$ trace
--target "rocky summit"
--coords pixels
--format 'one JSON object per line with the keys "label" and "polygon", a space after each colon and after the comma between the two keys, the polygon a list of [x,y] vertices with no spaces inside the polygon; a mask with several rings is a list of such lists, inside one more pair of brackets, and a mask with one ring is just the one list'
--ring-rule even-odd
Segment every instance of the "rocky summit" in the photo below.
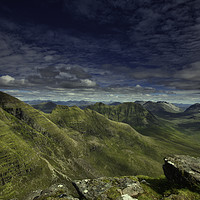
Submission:
{"label": "rocky summit", "polygon": [[163,160],[165,160],[165,164],[163,166],[164,172],[167,178],[172,181],[183,186],[187,186],[191,188],[198,189],[196,190],[200,191],[200,158],[195,158],[190,156],[182,155],[174,155],[176,156],[167,157]]}
{"label": "rocky summit", "polygon": [[94,179],[90,179],[80,180],[74,181],[74,184],[78,191],[81,196],[87,198],[85,199],[96,200],[94,199],[102,200],[106,199],[127,200],[129,199],[132,200],[134,199],[144,192],[137,178],[128,176],[130,177],[124,176],[126,177],[114,177],[110,178],[106,177]]}

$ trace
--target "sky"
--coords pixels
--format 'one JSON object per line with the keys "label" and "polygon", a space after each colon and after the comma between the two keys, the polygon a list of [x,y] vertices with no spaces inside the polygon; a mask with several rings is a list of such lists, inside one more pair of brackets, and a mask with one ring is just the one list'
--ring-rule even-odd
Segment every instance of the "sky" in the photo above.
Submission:
{"label": "sky", "polygon": [[43,100],[62,101],[75,100],[98,101],[118,101],[122,102],[139,100],[146,101],[166,101],[174,103],[195,103],[200,102],[200,0],[71,0],[0,0],[0,90],[12,95],[22,100]]}

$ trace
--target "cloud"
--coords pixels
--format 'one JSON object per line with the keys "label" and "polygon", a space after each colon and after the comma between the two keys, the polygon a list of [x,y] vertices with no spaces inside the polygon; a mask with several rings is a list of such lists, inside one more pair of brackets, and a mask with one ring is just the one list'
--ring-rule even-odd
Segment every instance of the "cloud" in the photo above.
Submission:
{"label": "cloud", "polygon": [[[154,94],[159,93],[167,94],[172,90],[180,89],[191,90],[199,90],[200,80],[199,60],[200,54],[200,13],[199,15],[200,3],[196,0],[192,1],[180,0],[162,2],[150,0],[135,1],[129,0],[124,1],[118,0],[101,1],[95,0],[63,0],[64,7],[58,6],[61,0],[46,0],[45,3],[35,2],[41,8],[36,10],[37,5],[31,12],[30,8],[32,3],[26,5],[19,4],[18,8],[10,8],[10,19],[0,19],[0,74],[3,75],[0,79],[1,86],[6,87],[32,88],[36,89],[47,90],[47,88],[59,89],[61,91],[75,90],[83,94],[94,95],[89,92],[91,88],[94,94],[100,98],[102,94],[106,98],[109,92],[114,97],[123,99],[128,99],[128,94],[137,95],[139,99],[149,94],[152,99]],[[30,17],[24,18],[23,12],[17,14],[16,9],[21,9],[25,10],[26,6],[30,12]],[[42,23],[31,15],[34,13],[43,16],[45,12],[46,17]],[[22,21],[15,21],[15,17],[12,13],[16,14]],[[120,94],[125,95],[123,98]],[[23,79],[26,84],[23,84]]]}
{"label": "cloud", "polygon": [[1,76],[0,79],[0,86],[2,87],[6,87],[4,88],[8,87],[12,87],[16,88],[14,87],[24,86],[25,84],[25,79],[14,79],[16,78],[9,76],[11,75],[4,75],[6,76]]}
{"label": "cloud", "polygon": [[177,72],[174,76],[176,78],[187,80],[194,81],[200,81],[200,61],[197,62],[193,63],[192,63],[188,65],[183,67],[184,68],[178,71]]}
{"label": "cloud", "polygon": [[83,85],[83,86],[90,87],[95,87],[97,85],[96,82],[89,79],[82,79],[81,82]]}
{"label": "cloud", "polygon": [[112,94],[114,93],[115,94],[126,94],[133,95],[140,94],[144,94],[161,93],[165,93],[165,91],[157,90],[155,88],[149,87],[142,87],[141,85],[137,84],[136,86],[132,86],[116,84],[117,85],[111,85],[100,89],[100,90],[108,92]]}
{"label": "cloud", "polygon": [[68,65],[63,66],[65,67],[60,68],[60,71],[63,73],[71,74],[71,76],[74,76],[79,79],[84,79],[91,78],[91,75],[84,70],[83,68],[78,65],[72,65],[68,64]]}
{"label": "cloud", "polygon": [[82,88],[86,87],[87,88],[92,87],[96,87],[97,85],[95,81],[90,79],[88,79],[92,77],[79,66],[70,65],[68,64],[69,65],[64,65],[52,66],[41,68],[37,68],[36,73],[28,76],[26,77],[28,82],[35,85],[37,87],[41,87],[48,88],[46,87],[59,88]]}
{"label": "cloud", "polygon": [[57,87],[66,88],[64,89],[71,88],[91,88],[97,86],[96,82],[88,79],[83,79],[79,80],[64,80],[60,82],[57,86]]}
{"label": "cloud", "polygon": [[15,82],[15,78],[12,77],[8,75],[4,75],[6,76],[1,76],[0,79],[0,84],[4,85],[8,86],[6,85],[11,85]]}

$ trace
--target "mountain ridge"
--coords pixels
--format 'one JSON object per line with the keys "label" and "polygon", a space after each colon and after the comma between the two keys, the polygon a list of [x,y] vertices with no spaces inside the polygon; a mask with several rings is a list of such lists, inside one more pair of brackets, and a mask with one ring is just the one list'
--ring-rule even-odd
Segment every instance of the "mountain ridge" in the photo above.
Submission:
{"label": "mountain ridge", "polygon": [[97,103],[93,105],[88,106],[87,108],[94,110],[104,115],[110,119],[113,120],[127,123],[132,126],[132,127],[137,129],[137,127],[146,126],[148,127],[149,125],[156,124],[158,122],[156,117],[142,106],[133,102],[127,102],[116,105],[108,105],[101,103]]}

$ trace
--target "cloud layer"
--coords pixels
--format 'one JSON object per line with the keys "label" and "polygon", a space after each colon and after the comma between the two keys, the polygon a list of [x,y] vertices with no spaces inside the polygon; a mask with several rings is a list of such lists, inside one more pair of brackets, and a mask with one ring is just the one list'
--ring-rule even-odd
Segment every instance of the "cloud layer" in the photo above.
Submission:
{"label": "cloud layer", "polygon": [[94,99],[93,93],[98,97],[105,95],[106,99],[110,94],[119,97],[124,95],[124,99],[128,98],[125,94],[142,95],[150,95],[152,99],[152,94],[169,96],[178,95],[177,91],[183,90],[188,91],[195,91],[195,95],[200,89],[200,7],[198,0],[155,1],[151,0],[134,1],[130,0],[123,1],[117,0],[67,0],[23,1],[17,3],[13,0],[0,2],[0,88],[5,89],[12,89],[41,91],[64,90],[72,94],[74,90]]}

